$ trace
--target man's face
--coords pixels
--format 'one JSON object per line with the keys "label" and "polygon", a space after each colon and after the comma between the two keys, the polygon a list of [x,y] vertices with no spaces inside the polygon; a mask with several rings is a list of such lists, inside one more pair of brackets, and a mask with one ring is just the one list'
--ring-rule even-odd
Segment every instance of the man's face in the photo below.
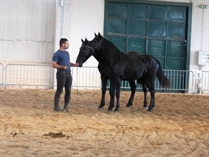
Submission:
{"label": "man's face", "polygon": [[64,48],[67,49],[69,48],[69,42],[67,40],[63,45]]}

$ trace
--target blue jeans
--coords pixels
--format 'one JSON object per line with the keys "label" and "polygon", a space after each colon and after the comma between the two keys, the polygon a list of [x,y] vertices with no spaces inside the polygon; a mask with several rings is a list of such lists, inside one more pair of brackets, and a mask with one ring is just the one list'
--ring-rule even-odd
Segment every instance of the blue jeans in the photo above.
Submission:
{"label": "blue jeans", "polygon": [[62,70],[58,70],[56,74],[57,82],[57,88],[54,98],[54,103],[55,107],[58,107],[59,105],[60,97],[63,90],[63,86],[65,89],[65,93],[64,100],[65,106],[68,105],[71,97],[71,91],[72,81],[72,77],[70,72],[67,72]]}

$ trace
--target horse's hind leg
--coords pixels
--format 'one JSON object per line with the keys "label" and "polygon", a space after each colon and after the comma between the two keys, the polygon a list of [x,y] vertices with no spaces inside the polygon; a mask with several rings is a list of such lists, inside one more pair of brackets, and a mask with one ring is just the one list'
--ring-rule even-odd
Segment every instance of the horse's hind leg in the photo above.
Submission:
{"label": "horse's hind leg", "polygon": [[111,79],[110,81],[110,91],[109,89],[110,97],[110,104],[108,108],[109,112],[110,110],[111,112],[114,107],[114,103],[115,91],[115,84]]}
{"label": "horse's hind leg", "polygon": [[132,105],[135,93],[136,89],[135,81],[129,81],[131,89],[131,94],[128,102],[126,106],[126,107],[130,107]]}
{"label": "horse's hind leg", "polygon": [[149,87],[151,97],[150,104],[148,110],[148,111],[152,111],[153,108],[155,103],[155,91],[154,86],[150,88]]}
{"label": "horse's hind leg", "polygon": [[98,109],[102,109],[104,107],[105,103],[105,99],[106,89],[107,81],[108,79],[103,75],[101,75],[102,87],[102,95],[100,105],[99,104]]}
{"label": "horse's hind leg", "polygon": [[143,108],[147,108],[147,87],[143,81],[142,83],[144,95],[144,103]]}
{"label": "horse's hind leg", "polygon": [[120,106],[120,100],[119,102],[120,98],[120,80],[121,79],[117,78],[116,83],[116,100],[117,98],[116,103],[116,107],[114,111],[118,111],[118,110]]}

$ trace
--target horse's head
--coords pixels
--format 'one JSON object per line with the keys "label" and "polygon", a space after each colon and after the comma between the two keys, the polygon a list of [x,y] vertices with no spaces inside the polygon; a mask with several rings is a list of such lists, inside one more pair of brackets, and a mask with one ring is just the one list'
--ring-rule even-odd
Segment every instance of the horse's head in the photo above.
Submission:
{"label": "horse's head", "polygon": [[82,67],[83,64],[94,52],[93,48],[92,50],[91,47],[87,46],[90,44],[90,40],[89,42],[85,37],[85,40],[81,39],[82,43],[82,45],[81,45],[79,53],[77,57],[76,61],[79,65],[79,67]]}
{"label": "horse's head", "polygon": [[100,32],[97,36],[95,33],[95,37],[92,41],[88,41],[86,38],[84,42],[81,38],[82,44],[83,45],[81,45],[79,53],[77,57],[76,61],[79,65],[79,67],[82,67],[83,63],[90,58],[93,54],[94,56],[95,51],[97,51],[101,44],[102,40],[102,36],[100,34]]}

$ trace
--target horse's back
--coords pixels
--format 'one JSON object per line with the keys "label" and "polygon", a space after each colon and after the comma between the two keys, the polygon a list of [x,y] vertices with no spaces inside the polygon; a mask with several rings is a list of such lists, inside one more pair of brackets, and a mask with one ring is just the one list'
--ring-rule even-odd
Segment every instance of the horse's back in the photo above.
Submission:
{"label": "horse's back", "polygon": [[126,64],[132,64],[136,62],[140,63],[141,62],[140,59],[141,61],[140,57],[141,59],[140,55],[141,56],[139,52],[134,51],[131,51],[123,53],[123,57],[121,58],[123,58],[123,62]]}
{"label": "horse's back", "polygon": [[141,60],[143,60],[143,61],[146,65],[147,66],[147,70],[150,70],[151,73],[154,69],[155,72],[159,67],[160,62],[153,56],[152,56],[148,54],[143,54],[145,55],[140,55]]}
{"label": "horse's back", "polygon": [[142,54],[142,56],[139,52],[133,51],[128,51],[130,52],[125,52],[124,55],[123,59],[125,63],[125,61],[127,61],[132,63],[133,64],[137,64],[141,65],[142,63],[145,64],[151,65],[153,64],[157,64],[159,61],[154,57],[148,54]]}
{"label": "horse's back", "polygon": [[129,57],[137,57],[141,54],[139,52],[135,51],[129,51],[124,53]]}
{"label": "horse's back", "polygon": [[130,72],[131,72],[135,74],[135,76],[140,76],[146,73],[151,76],[152,75],[156,75],[160,63],[159,62],[156,58],[150,55],[146,54],[140,55],[139,53],[132,51],[126,53],[127,56],[124,57],[123,60],[122,66],[124,66],[124,71],[127,76]]}

